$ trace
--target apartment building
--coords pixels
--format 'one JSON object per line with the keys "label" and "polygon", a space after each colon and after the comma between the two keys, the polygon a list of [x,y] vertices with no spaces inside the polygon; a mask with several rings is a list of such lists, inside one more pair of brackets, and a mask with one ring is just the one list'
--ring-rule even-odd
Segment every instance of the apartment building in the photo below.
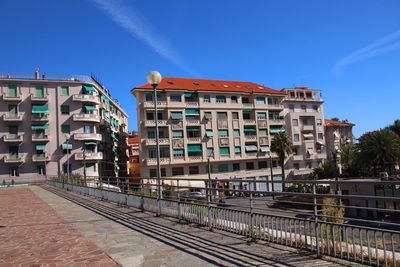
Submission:
{"label": "apartment building", "polygon": [[139,148],[139,139],[137,133],[133,133],[135,134],[130,134],[128,138],[129,156],[129,174],[131,181],[135,183],[139,183],[140,181],[140,169]]}
{"label": "apartment building", "polygon": [[341,121],[337,119],[324,119],[324,127],[326,139],[326,145],[328,146],[329,150],[327,154],[327,159],[333,159],[333,155],[332,151],[339,149],[344,145],[348,144],[352,146],[354,137],[352,131],[354,124],[349,122],[346,120]]}
{"label": "apartment building", "polygon": [[[157,88],[158,115],[161,173],[161,177],[202,178],[208,178],[208,159],[210,163],[211,178],[239,178],[245,181],[254,179],[263,181],[271,179],[269,168],[273,169],[274,180],[281,180],[281,170],[278,164],[277,156],[269,151],[271,139],[275,133],[285,131],[284,108],[282,102],[287,93],[249,82],[195,79],[173,78],[164,78]],[[138,127],[140,144],[140,173],[143,178],[156,177],[156,148],[153,92],[150,85],[146,84],[135,87],[131,92],[135,95],[137,104]],[[265,183],[259,183],[256,189],[265,190]],[[245,182],[236,185],[237,187],[250,186]],[[275,189],[279,190],[278,184]]]}
{"label": "apartment building", "polygon": [[287,169],[290,169],[289,178],[299,178],[312,172],[312,170],[322,164],[326,157],[324,125],[323,101],[320,90],[314,90],[307,87],[295,87],[293,88],[285,88],[281,90],[286,96],[283,102],[284,110],[285,122],[287,133],[291,138],[293,146],[291,155],[287,163]]}
{"label": "apartment building", "polygon": [[51,176],[66,172],[83,174],[85,169],[87,176],[116,175],[119,167],[117,153],[118,141],[118,134],[120,130],[127,131],[127,115],[117,102],[111,98],[109,91],[102,86],[94,77],[72,77],[64,79],[49,79],[44,76],[40,77],[37,70],[33,77],[14,77],[10,75],[0,78],[0,167],[0,181],[10,182],[13,178],[15,182],[42,180],[47,176]]}

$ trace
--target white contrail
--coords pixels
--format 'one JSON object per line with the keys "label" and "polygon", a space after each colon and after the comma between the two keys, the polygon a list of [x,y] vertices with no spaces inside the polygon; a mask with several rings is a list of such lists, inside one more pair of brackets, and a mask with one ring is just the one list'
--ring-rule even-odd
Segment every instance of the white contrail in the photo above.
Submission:
{"label": "white contrail", "polygon": [[396,50],[400,48],[400,31],[396,31],[379,39],[364,47],[346,56],[340,60],[334,65],[333,70],[334,73],[338,73],[342,68],[350,64],[370,58],[379,55],[392,51]]}
{"label": "white contrail", "polygon": [[133,36],[137,38],[155,50],[160,55],[190,74],[196,73],[185,64],[183,59],[166,38],[152,26],[150,22],[137,10],[130,6],[129,7],[120,1],[112,0],[92,0],[96,6],[105,12],[111,19],[129,32]]}

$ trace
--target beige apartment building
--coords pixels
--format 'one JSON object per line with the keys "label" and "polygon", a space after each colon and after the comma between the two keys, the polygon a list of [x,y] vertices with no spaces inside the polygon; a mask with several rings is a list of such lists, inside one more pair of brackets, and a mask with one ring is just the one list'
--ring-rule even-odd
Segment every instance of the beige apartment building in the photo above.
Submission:
{"label": "beige apartment building", "polygon": [[313,169],[321,165],[326,158],[326,154],[324,124],[323,101],[320,90],[314,90],[307,87],[297,87],[293,88],[285,88],[281,90],[286,96],[283,102],[284,107],[285,121],[287,133],[291,138],[293,146],[292,149],[292,154],[288,160],[286,168],[290,170],[288,179],[294,179],[299,178],[312,172]]}
{"label": "beige apartment building", "polygon": [[[259,180],[264,181],[270,179],[270,142],[275,133],[285,131],[284,108],[283,101],[287,93],[249,82],[212,80],[174,78],[164,78],[157,88],[158,117],[161,166],[161,176],[166,177],[195,178],[208,178],[208,159],[210,163],[211,178],[227,179],[232,178],[243,179],[244,183],[236,184],[237,187],[250,185],[244,181]],[[142,178],[156,177],[156,147],[153,92],[150,85],[144,84],[133,89],[132,93],[136,96],[140,147],[140,172]],[[276,155],[271,153],[274,180],[281,180],[281,172]],[[265,190],[265,183],[259,183],[256,189]],[[280,185],[276,185],[274,189],[279,190]]]}
{"label": "beige apartment building", "polygon": [[327,157],[329,159],[333,159],[333,151],[340,150],[342,146],[346,145],[353,145],[353,141],[354,137],[352,131],[354,124],[349,122],[346,120],[342,121],[335,119],[325,119],[324,124],[326,139],[326,144],[329,148],[330,152],[328,150]]}
{"label": "beige apartment building", "polygon": [[111,98],[109,91],[99,84],[94,77],[73,77],[66,79],[49,79],[44,76],[40,77],[37,70],[33,78],[20,78],[9,75],[0,78],[0,182],[9,182],[13,180],[17,182],[43,180],[47,176],[54,176],[60,173],[77,173],[83,175],[85,166],[86,176],[116,175],[120,167],[118,163],[118,136],[120,130],[127,131],[127,115],[117,102]]}

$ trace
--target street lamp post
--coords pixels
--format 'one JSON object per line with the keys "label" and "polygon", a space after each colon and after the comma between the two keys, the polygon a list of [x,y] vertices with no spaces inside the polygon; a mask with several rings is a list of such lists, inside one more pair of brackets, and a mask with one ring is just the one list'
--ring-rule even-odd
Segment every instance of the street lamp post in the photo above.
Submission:
{"label": "street lamp post", "polygon": [[275,200],[274,190],[274,186],[273,171],[272,166],[273,168],[272,163],[272,157],[271,153],[273,152],[269,151],[270,167],[271,182],[272,186],[272,199]]}
{"label": "street lamp post", "polygon": [[161,178],[160,157],[159,136],[158,117],[157,96],[157,91],[156,89],[160,82],[161,82],[162,78],[160,73],[156,71],[151,71],[147,76],[147,82],[152,86],[153,90],[154,112],[154,118],[156,129],[156,137],[157,169],[157,216],[161,216],[161,200],[162,196],[161,191]]}
{"label": "street lamp post", "polygon": [[316,142],[317,145],[325,147],[328,150],[332,153],[333,158],[335,166],[335,179],[336,187],[335,194],[338,195],[340,190],[339,191],[339,187],[338,180],[340,174],[341,176],[341,168],[339,168],[337,160],[338,154],[339,152],[340,154],[340,149],[338,148],[334,150],[324,144],[320,142]]}
{"label": "street lamp post", "polygon": [[69,146],[70,136],[69,134],[65,134],[65,137],[67,145],[67,180],[69,184],[70,180],[70,170],[69,155],[69,150],[70,152]]}

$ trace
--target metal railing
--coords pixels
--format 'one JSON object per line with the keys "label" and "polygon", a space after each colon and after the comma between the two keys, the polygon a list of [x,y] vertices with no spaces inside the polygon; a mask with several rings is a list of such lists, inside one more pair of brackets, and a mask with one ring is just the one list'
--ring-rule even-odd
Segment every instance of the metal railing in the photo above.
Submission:
{"label": "metal railing", "polygon": [[[55,186],[73,191],[98,197],[122,204],[176,218],[181,220],[246,236],[252,240],[263,240],[314,252],[319,256],[329,256],[370,265],[400,266],[400,180],[381,181],[369,179],[345,180],[333,181],[329,180],[317,181],[279,181],[248,179],[182,179],[162,178],[161,198],[157,198],[156,178],[141,179],[135,183],[129,182],[129,178],[104,177],[86,177],[86,183],[81,179],[67,181],[55,176],[48,183]],[[369,190],[376,194],[371,195]]]}

